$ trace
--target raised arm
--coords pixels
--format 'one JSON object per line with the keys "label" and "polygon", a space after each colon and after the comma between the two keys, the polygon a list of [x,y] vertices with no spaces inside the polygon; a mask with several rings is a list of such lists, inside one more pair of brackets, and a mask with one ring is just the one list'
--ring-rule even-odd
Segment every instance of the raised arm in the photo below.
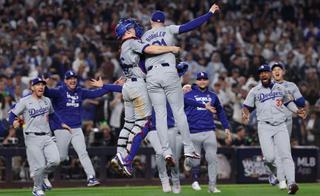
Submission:
{"label": "raised arm", "polygon": [[118,85],[110,84],[104,84],[101,88],[92,90],[84,89],[82,90],[83,94],[83,99],[91,98],[95,98],[100,97],[107,93],[112,92],[122,92],[122,86]]}
{"label": "raised arm", "polygon": [[55,88],[48,88],[47,86],[45,87],[44,96],[51,98],[54,98],[59,97],[60,93],[59,89]]}
{"label": "raised arm", "polygon": [[195,19],[184,24],[180,25],[179,29],[179,33],[184,33],[195,29],[199,27],[203,24],[208,21],[213,14],[220,9],[218,5],[214,4],[210,9],[208,13],[201,16]]}

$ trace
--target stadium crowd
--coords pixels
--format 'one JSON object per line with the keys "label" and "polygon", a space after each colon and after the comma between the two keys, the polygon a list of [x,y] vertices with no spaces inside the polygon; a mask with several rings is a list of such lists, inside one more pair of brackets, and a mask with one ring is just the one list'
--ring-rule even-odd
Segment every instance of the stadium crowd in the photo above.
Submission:
{"label": "stadium crowd", "polygon": [[[258,145],[256,121],[254,116],[247,127],[241,124],[241,109],[243,101],[251,87],[257,84],[257,66],[277,60],[283,62],[286,68],[286,79],[296,83],[307,101],[308,119],[302,120],[294,117],[292,145],[320,145],[320,50],[319,46],[320,36],[320,2],[315,0],[276,0],[272,1],[262,0],[257,1],[241,0],[222,0],[221,5],[222,11],[211,19],[210,23],[195,31],[177,37],[177,45],[183,48],[180,59],[189,63],[189,70],[183,78],[183,84],[193,83],[198,72],[205,71],[209,74],[210,86],[218,95],[227,113],[233,133],[233,143],[224,142],[224,134],[218,135],[220,146]],[[30,92],[30,79],[40,75],[50,78],[48,86],[54,87],[60,84],[66,70],[73,69],[78,74],[81,85],[90,88],[89,83],[90,78],[102,77],[105,83],[112,83],[122,75],[118,57],[119,42],[115,39],[114,30],[119,18],[128,17],[137,18],[148,30],[150,15],[154,10],[163,10],[167,15],[166,24],[182,24],[206,12],[210,5],[208,0],[179,0],[175,1],[163,0],[136,0],[132,1],[114,0],[97,1],[93,0],[41,0],[0,0],[0,131],[3,145],[23,145],[23,137],[21,132],[7,127],[8,112],[13,104],[23,96]],[[112,93],[94,100],[85,100],[83,106],[83,124],[88,146],[115,146],[118,134],[123,124],[123,115],[124,107],[121,94]]]}

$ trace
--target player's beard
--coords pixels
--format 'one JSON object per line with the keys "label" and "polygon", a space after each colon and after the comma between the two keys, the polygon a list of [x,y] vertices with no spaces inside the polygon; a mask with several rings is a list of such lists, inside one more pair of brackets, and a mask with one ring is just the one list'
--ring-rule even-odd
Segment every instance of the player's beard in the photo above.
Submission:
{"label": "player's beard", "polygon": [[262,85],[266,88],[268,88],[270,86],[271,82],[271,78],[269,78],[265,83],[264,80],[261,80]]}

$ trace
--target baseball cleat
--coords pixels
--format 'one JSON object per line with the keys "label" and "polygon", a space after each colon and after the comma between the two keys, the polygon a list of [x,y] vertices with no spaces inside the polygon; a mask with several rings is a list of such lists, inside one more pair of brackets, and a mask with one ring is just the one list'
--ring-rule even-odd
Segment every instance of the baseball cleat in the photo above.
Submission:
{"label": "baseball cleat", "polygon": [[190,158],[186,157],[184,160],[184,165],[183,163],[184,169],[184,170],[188,172],[191,171],[192,167],[192,163]]}
{"label": "baseball cleat", "polygon": [[196,159],[200,159],[201,158],[199,154],[194,151],[190,153],[185,153],[184,156],[189,158]]}
{"label": "baseball cleat", "polygon": [[208,192],[211,193],[221,193],[221,191],[214,186],[213,185],[209,185]]}
{"label": "baseball cleat", "polygon": [[179,194],[181,192],[181,188],[180,183],[173,183],[172,190],[173,193],[175,194]]}
{"label": "baseball cleat", "polygon": [[122,167],[124,167],[122,166],[126,163],[125,162],[120,153],[117,153],[116,155],[118,162],[121,168]]}
{"label": "baseball cleat", "polygon": [[111,160],[111,166],[116,172],[120,174],[121,172],[122,174],[122,168],[119,163],[119,160],[117,156],[114,156]]}
{"label": "baseball cleat", "polygon": [[133,168],[131,163],[126,163],[128,164],[124,164],[123,167],[123,173],[127,176],[132,176],[133,170]]}
{"label": "baseball cleat", "polygon": [[272,175],[269,175],[268,180],[270,185],[271,184],[273,186],[277,185],[279,182],[275,175],[274,174],[270,174]]}
{"label": "baseball cleat", "polygon": [[175,167],[175,163],[176,164],[172,156],[171,155],[167,155],[165,158],[166,164],[168,167]]}
{"label": "baseball cleat", "polygon": [[33,196],[45,196],[45,194],[43,190],[33,190],[32,192]]}
{"label": "baseball cleat", "polygon": [[285,180],[281,181],[280,181],[278,185],[280,190],[282,190],[287,189],[287,185]]}
{"label": "baseball cleat", "polygon": [[195,180],[192,184],[192,189],[196,191],[200,191],[201,189],[201,188],[198,182],[196,181]]}
{"label": "baseball cleat", "polygon": [[90,177],[92,178],[89,178],[87,182],[87,186],[90,187],[99,186],[100,184],[100,182],[94,177]]}
{"label": "baseball cleat", "polygon": [[172,191],[171,187],[169,182],[164,182],[166,183],[162,183],[162,188],[163,192],[167,193]]}
{"label": "baseball cleat", "polygon": [[294,183],[294,184],[289,185],[288,190],[288,194],[295,194],[299,189],[298,185]]}
{"label": "baseball cleat", "polygon": [[52,185],[49,180],[48,178],[44,178],[42,186],[42,190],[44,191],[53,189],[52,188]]}

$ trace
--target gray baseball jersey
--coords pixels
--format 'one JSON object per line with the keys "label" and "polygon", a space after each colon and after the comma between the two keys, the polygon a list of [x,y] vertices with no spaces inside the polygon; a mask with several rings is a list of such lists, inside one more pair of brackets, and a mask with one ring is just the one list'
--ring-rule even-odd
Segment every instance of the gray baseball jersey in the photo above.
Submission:
{"label": "gray baseball jersey", "polygon": [[[171,25],[169,26],[165,26],[149,30],[143,35],[142,40],[152,45],[169,46],[174,46],[176,43],[175,34],[178,34],[180,26],[176,25]],[[170,65],[175,65],[176,63],[176,59],[174,54],[172,53],[163,53],[165,54],[155,55],[147,55],[146,58],[147,56],[145,63],[147,71],[149,67],[153,65],[159,65],[163,63],[167,63]]]}
{"label": "gray baseball jersey", "polygon": [[139,66],[140,58],[140,54],[142,54],[144,49],[149,45],[147,44],[142,42],[141,40],[132,38],[132,39],[127,40],[123,43],[121,47],[120,62],[121,66],[126,77],[130,78],[134,77],[135,78],[145,78],[145,74],[142,71]]}
{"label": "gray baseball jersey", "polygon": [[[296,100],[302,97],[303,97],[300,91],[294,82],[284,81],[280,83],[277,83],[281,85],[288,91],[288,92],[293,99]],[[277,172],[277,178],[279,181],[283,181],[285,180],[284,165],[282,164],[279,152],[276,151],[276,159],[275,164],[276,162]],[[289,136],[291,136],[292,130],[292,113],[289,109],[285,108],[285,112],[287,117],[286,124],[289,134]],[[274,149],[276,150],[276,148]]]}
{"label": "gray baseball jersey", "polygon": [[289,184],[295,183],[295,174],[294,163],[291,155],[290,142],[288,131],[285,122],[287,117],[286,112],[285,106],[282,104],[288,102],[291,100],[290,96],[285,88],[279,84],[276,83],[269,88],[264,88],[260,82],[257,86],[251,89],[244,102],[244,105],[254,108],[255,107],[257,111],[258,127],[258,132],[259,140],[262,152],[266,162],[270,166],[275,163],[278,155],[281,163],[284,167],[284,172]]}
{"label": "gray baseball jersey", "polygon": [[[184,154],[192,154],[195,150],[190,138],[190,134],[186,116],[184,112],[184,102],[181,82],[176,69],[176,59],[173,53],[165,53],[158,55],[146,55],[145,65],[147,72],[146,80],[147,84],[147,88],[152,105],[154,108],[156,116],[156,127],[163,150],[163,156],[165,157],[173,154],[169,144],[167,122],[167,110],[166,106],[168,101],[172,109],[176,124],[182,135],[184,146]],[[175,40],[174,35],[178,33],[181,26],[173,25],[150,29],[143,35],[142,40],[152,45],[171,46],[175,45]]]}
{"label": "gray baseball jersey", "polygon": [[42,97],[41,99],[37,99],[32,96],[32,94],[21,99],[16,105],[12,111],[16,116],[18,116],[22,114],[23,116],[24,122],[25,120],[24,132],[36,132],[41,133],[39,132],[51,133],[48,121],[48,115],[54,112],[50,99],[46,97]]}
{"label": "gray baseball jersey", "polygon": [[287,90],[282,86],[280,84],[274,83],[271,88],[264,88],[260,82],[258,85],[251,89],[244,102],[244,105],[254,108],[256,108],[257,112],[257,120],[267,122],[273,125],[279,124],[285,122],[286,118],[286,107],[283,105],[291,100]]}
{"label": "gray baseball jersey", "polygon": [[[282,85],[286,90],[293,100],[299,99],[299,98],[303,97],[299,89],[296,85],[295,83],[287,81],[282,81],[284,82],[278,83],[278,84]],[[292,117],[292,113],[289,109],[285,108],[286,115],[289,119],[290,118]]]}
{"label": "gray baseball jersey", "polygon": [[147,117],[151,116],[152,109],[149,97],[147,92],[147,88],[146,83],[144,79],[145,75],[139,66],[140,64],[140,54],[142,54],[145,48],[149,45],[137,39],[131,38],[123,42],[121,47],[120,62],[122,68],[124,73],[127,78],[126,82],[123,86],[122,92],[124,101],[125,111],[125,122],[124,126],[120,132],[120,136],[118,140],[118,146],[117,150],[121,155],[122,157],[126,157],[131,148],[132,141],[137,133],[141,131],[140,127],[144,127],[147,122]]}
{"label": "gray baseball jersey", "polygon": [[44,176],[47,176],[60,162],[59,153],[56,144],[52,139],[48,119],[48,115],[54,112],[50,99],[46,97],[43,97],[39,99],[36,98],[31,95],[21,98],[12,111],[14,114],[18,116],[22,114],[26,124],[24,128],[26,150],[28,162],[30,166],[30,172],[33,177],[34,175],[34,191],[41,190]]}

